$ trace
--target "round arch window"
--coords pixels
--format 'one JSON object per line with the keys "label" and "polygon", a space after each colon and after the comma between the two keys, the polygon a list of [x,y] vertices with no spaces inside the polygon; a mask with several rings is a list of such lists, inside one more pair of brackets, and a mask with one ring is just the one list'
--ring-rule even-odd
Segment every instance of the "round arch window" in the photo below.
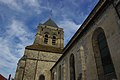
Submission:
{"label": "round arch window", "polygon": [[40,75],[39,78],[39,80],[45,80],[45,76],[44,75]]}
{"label": "round arch window", "polygon": [[52,45],[56,45],[56,38],[57,37],[53,36],[52,41]]}

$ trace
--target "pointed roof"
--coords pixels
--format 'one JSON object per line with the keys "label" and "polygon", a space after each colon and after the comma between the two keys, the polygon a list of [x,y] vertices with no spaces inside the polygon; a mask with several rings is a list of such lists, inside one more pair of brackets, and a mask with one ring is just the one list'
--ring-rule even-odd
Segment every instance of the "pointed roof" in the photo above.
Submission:
{"label": "pointed roof", "polygon": [[55,22],[51,19],[49,19],[42,25],[46,25],[58,28],[58,27]]}

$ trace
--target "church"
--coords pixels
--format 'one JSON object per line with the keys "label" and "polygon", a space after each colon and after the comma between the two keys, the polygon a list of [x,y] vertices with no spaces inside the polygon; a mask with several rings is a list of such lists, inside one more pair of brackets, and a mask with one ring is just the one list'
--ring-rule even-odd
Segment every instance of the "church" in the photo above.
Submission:
{"label": "church", "polygon": [[26,46],[25,49],[23,57],[19,60],[14,80],[120,80],[120,0],[100,0],[80,27],[65,47],[64,46],[64,29],[57,25],[52,19],[48,19],[45,23],[41,24],[38,25],[38,28],[35,39],[32,45]]}

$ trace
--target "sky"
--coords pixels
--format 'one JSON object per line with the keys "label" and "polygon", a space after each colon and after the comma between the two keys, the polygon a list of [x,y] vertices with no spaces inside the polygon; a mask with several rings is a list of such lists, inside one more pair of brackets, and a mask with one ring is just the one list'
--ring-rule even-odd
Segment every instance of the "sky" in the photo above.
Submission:
{"label": "sky", "polygon": [[18,60],[23,56],[25,47],[26,46],[33,44],[37,30],[37,26],[41,23],[41,24],[43,23],[50,18],[56,23],[59,27],[64,29],[64,38],[65,46],[71,38],[78,29],[80,26],[84,21],[92,10],[96,4],[97,4],[98,0],[0,0],[0,74],[4,75],[7,78],[9,74],[12,74],[13,78],[14,77],[17,65]]}

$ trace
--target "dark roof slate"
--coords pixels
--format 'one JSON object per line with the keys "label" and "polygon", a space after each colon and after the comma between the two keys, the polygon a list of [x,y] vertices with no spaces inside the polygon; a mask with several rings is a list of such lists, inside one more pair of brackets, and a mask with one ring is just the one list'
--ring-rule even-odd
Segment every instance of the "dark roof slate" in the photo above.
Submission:
{"label": "dark roof slate", "polygon": [[32,44],[34,45],[27,46],[25,49],[33,50],[42,51],[48,52],[59,53],[61,54],[62,53],[62,49],[60,48],[55,47],[51,46],[44,45],[38,44]]}
{"label": "dark roof slate", "polygon": [[57,24],[51,19],[49,19],[42,25],[46,25],[58,28]]}

